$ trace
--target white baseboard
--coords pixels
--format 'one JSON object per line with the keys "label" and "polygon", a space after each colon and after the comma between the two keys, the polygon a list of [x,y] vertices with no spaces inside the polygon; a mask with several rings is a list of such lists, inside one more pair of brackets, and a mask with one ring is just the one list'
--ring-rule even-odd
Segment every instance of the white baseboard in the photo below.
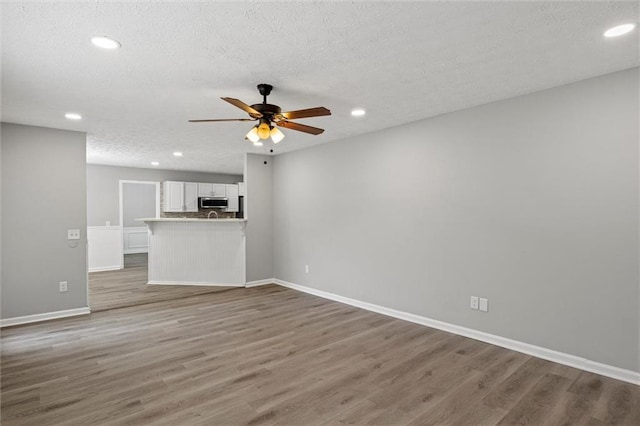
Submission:
{"label": "white baseboard", "polygon": [[628,370],[545,348],[499,336],[413,314],[369,303],[277,279],[274,279],[275,284],[360,308],[414,323],[430,327],[474,339],[561,364],[630,383],[640,385],[640,372]]}
{"label": "white baseboard", "polygon": [[108,271],[119,270],[123,269],[123,267],[119,265],[112,265],[114,266],[99,267],[95,267],[87,269],[89,273],[96,272],[101,272]]}
{"label": "white baseboard", "polygon": [[124,249],[123,252],[126,256],[126,254],[131,254],[148,253],[148,248],[139,248],[135,249]]}
{"label": "white baseboard", "polygon": [[269,278],[271,279],[267,279],[252,281],[246,283],[245,286],[247,288],[265,285],[274,284],[277,282],[274,278]]}
{"label": "white baseboard", "polygon": [[219,283],[207,282],[185,281],[148,281],[147,284],[150,285],[178,285],[187,286],[185,285],[194,286],[206,286],[227,287],[244,287],[244,284],[238,283]]}
{"label": "white baseboard", "polygon": [[0,319],[0,328],[17,325],[45,321],[55,319],[84,315],[90,314],[91,312],[89,307],[83,307],[85,308],[80,308],[37,314],[11,318]]}

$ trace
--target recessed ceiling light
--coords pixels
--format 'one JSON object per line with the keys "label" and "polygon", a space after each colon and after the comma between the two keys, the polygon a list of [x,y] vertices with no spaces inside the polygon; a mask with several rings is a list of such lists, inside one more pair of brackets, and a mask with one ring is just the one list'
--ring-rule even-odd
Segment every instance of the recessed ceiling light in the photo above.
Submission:
{"label": "recessed ceiling light", "polygon": [[155,166],[159,166],[159,162],[155,161],[154,161],[150,163],[152,164],[151,165]]}
{"label": "recessed ceiling light", "polygon": [[632,31],[636,28],[636,23],[627,23],[625,24],[619,25],[611,28],[606,31],[603,35],[608,38],[616,37],[621,36],[628,33]]}
{"label": "recessed ceiling light", "polygon": [[92,36],[91,41],[95,46],[106,49],[112,49],[110,50],[116,49],[121,47],[121,44],[117,41],[106,36]]}
{"label": "recessed ceiling light", "polygon": [[263,142],[259,141],[255,141],[257,142],[253,142],[253,145],[256,147],[261,147],[263,146]]}
{"label": "recessed ceiling light", "polygon": [[351,115],[354,116],[364,116],[366,112],[365,111],[364,109],[355,109],[351,111]]}
{"label": "recessed ceiling light", "polygon": [[75,113],[66,113],[65,116],[67,119],[74,120],[81,120],[82,118],[83,117],[79,114]]}
{"label": "recessed ceiling light", "polygon": [[181,152],[174,152],[173,155],[177,157],[182,157],[183,155],[183,153]]}

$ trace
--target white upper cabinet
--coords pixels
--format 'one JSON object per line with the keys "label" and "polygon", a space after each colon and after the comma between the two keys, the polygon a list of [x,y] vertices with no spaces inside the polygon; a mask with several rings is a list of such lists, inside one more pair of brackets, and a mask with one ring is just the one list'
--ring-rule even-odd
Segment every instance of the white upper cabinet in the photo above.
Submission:
{"label": "white upper cabinet", "polygon": [[226,197],[226,184],[204,183],[198,183],[197,185],[198,197]]}
{"label": "white upper cabinet", "polygon": [[226,184],[226,196],[228,199],[228,206],[226,212],[239,212],[239,190],[238,185],[230,184]]}
{"label": "white upper cabinet", "polygon": [[214,195],[213,184],[209,183],[199,183],[197,184],[198,190],[198,197],[213,197]]}
{"label": "white upper cabinet", "polygon": [[239,208],[238,198],[239,194],[239,190],[238,185],[228,184],[204,183],[165,181],[163,184],[163,212],[198,212],[199,208],[198,197],[224,197],[228,198],[228,205],[227,212],[238,212]]}
{"label": "white upper cabinet", "polygon": [[163,183],[163,212],[182,212],[184,205],[184,187],[183,182],[177,182],[167,181]]}
{"label": "white upper cabinet", "polygon": [[163,184],[163,212],[198,212],[198,183],[183,182],[165,181]]}
{"label": "white upper cabinet", "polygon": [[214,195],[212,196],[219,197],[228,197],[227,193],[226,188],[229,185],[221,184],[211,184],[213,185],[213,189]]}
{"label": "white upper cabinet", "polygon": [[238,182],[239,196],[245,196],[246,194],[246,190],[245,183],[243,182]]}
{"label": "white upper cabinet", "polygon": [[190,212],[198,212],[198,183],[184,182],[184,206],[185,206],[183,211]]}

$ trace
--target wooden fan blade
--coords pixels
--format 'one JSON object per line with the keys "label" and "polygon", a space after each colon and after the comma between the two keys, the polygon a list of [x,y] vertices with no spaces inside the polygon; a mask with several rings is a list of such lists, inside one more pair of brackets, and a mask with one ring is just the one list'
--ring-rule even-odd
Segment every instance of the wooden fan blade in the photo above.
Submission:
{"label": "wooden fan blade", "polygon": [[324,129],[319,128],[288,121],[279,121],[275,123],[281,127],[287,128],[293,130],[299,131],[311,134],[316,135],[323,133]]}
{"label": "wooden fan blade", "polygon": [[239,100],[234,98],[224,97],[221,98],[221,99],[243,110],[248,113],[251,117],[256,118],[261,118],[262,114],[250,106]]}
{"label": "wooden fan blade", "polygon": [[331,111],[324,107],[314,107],[316,108],[311,108],[299,110],[284,112],[280,113],[281,116],[287,119],[294,119],[314,117],[331,115]]}
{"label": "wooden fan blade", "polygon": [[238,119],[210,119],[190,120],[187,121],[191,122],[220,122],[239,121],[255,121],[255,119],[245,118],[242,118]]}

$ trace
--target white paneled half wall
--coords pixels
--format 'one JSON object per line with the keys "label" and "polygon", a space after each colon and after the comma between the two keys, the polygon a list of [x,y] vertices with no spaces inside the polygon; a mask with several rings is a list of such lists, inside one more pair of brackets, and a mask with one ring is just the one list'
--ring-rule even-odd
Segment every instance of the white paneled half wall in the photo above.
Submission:
{"label": "white paneled half wall", "polygon": [[143,253],[147,253],[149,244],[148,229],[146,225],[141,227],[127,227],[123,228],[123,246],[124,254]]}
{"label": "white paneled half wall", "polygon": [[246,282],[245,277],[245,221],[233,219],[205,220],[167,220],[157,219],[146,222],[150,225],[149,250],[149,284],[192,285],[235,286],[244,286]]}
{"label": "white paneled half wall", "polygon": [[122,228],[119,226],[96,226],[87,228],[88,250],[88,271],[93,272],[122,269],[123,255]]}

